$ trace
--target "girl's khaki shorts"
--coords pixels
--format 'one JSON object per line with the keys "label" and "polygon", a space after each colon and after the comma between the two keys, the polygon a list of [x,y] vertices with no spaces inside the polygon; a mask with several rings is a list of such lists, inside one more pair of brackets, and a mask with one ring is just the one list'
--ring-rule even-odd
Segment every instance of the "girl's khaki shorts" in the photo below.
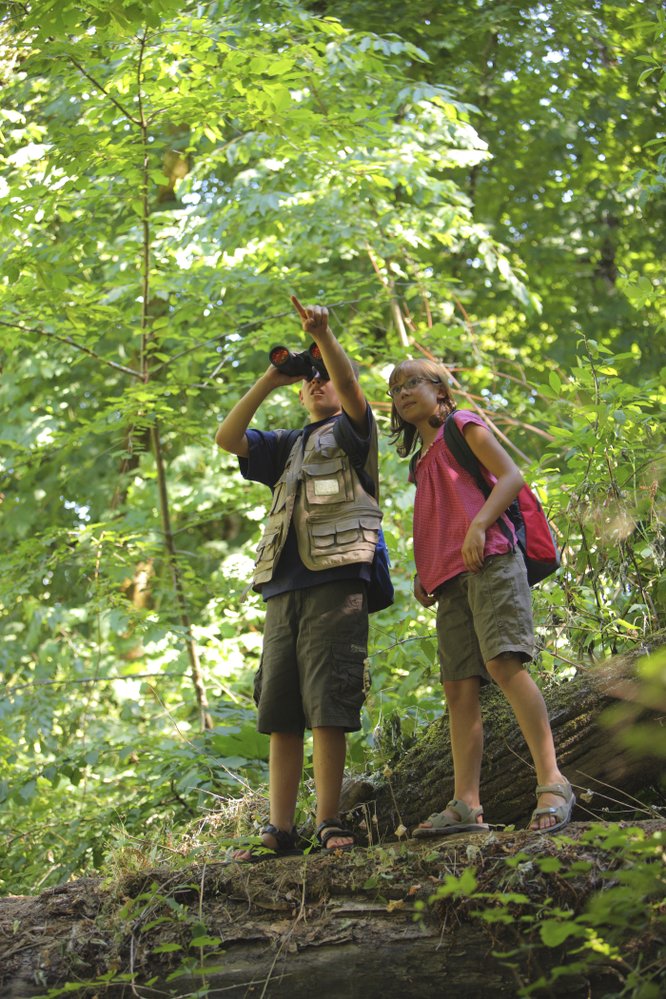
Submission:
{"label": "girl's khaki shorts", "polygon": [[444,583],[438,590],[437,626],[441,681],[459,680],[479,675],[484,682],[492,682],[485,663],[500,656],[513,653],[525,663],[534,657],[534,635],[531,598],[524,562],[519,551],[515,550],[506,554],[487,557],[479,573],[465,572]]}

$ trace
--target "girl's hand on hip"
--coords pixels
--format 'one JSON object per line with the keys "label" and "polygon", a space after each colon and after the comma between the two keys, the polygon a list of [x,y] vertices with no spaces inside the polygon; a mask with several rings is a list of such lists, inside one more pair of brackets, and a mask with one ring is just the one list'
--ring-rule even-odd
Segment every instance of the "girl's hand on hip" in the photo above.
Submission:
{"label": "girl's hand on hip", "polygon": [[479,572],[483,565],[486,530],[472,522],[465,537],[461,551],[463,561],[467,570],[473,572]]}
{"label": "girl's hand on hip", "polygon": [[424,588],[421,583],[418,574],[414,578],[413,592],[416,599],[425,607],[430,607],[436,602],[437,598],[433,595],[429,594]]}

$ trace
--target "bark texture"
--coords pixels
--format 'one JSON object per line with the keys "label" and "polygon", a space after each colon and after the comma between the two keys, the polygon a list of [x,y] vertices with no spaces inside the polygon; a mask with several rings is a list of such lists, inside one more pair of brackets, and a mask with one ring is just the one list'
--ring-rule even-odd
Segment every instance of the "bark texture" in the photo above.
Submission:
{"label": "bark texture", "polygon": [[[544,903],[579,914],[592,893],[607,885],[610,852],[585,837],[586,826],[572,825],[565,841],[526,832],[470,834],[425,844],[414,840],[334,855],[323,854],[246,864],[220,862],[178,870],[147,870],[106,885],[99,879],[84,879],[29,897],[0,899],[0,995],[5,999],[29,999],[66,983],[79,983],[76,996],[123,997],[185,996],[215,994],[301,999],[321,997],[438,997],[450,993],[466,999],[487,995],[515,996],[520,985],[535,980],[552,966],[572,961],[562,948],[544,947],[539,935]],[[643,963],[658,960],[659,938],[648,919],[626,930],[622,962],[599,959],[591,970],[566,976],[566,990],[571,999],[615,993],[637,950]],[[510,922],[483,919],[478,914],[485,900],[449,892],[433,902],[432,894],[470,867],[474,869],[479,891],[514,892]],[[647,837],[666,827],[665,821],[643,822],[640,834]],[[496,953],[511,951],[513,956],[503,961]],[[650,899],[644,899],[640,911],[649,912]],[[572,953],[581,946],[575,938]]]}

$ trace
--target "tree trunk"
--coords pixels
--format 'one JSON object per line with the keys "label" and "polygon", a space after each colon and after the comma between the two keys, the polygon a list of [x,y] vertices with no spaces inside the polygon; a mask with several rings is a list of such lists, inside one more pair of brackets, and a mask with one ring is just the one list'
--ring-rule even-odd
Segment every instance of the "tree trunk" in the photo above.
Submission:
{"label": "tree trunk", "polygon": [[[578,801],[573,817],[581,821],[599,817],[610,821],[631,818],[640,806],[635,796],[655,791],[663,774],[663,758],[635,751],[630,743],[637,723],[655,726],[655,732],[661,732],[666,711],[663,692],[646,691],[636,678],[635,661],[643,652],[615,658],[605,665],[582,667],[572,679],[550,687],[545,693],[560,767],[574,785]],[[383,838],[401,825],[411,828],[434,811],[440,811],[453,795],[453,773],[447,716],[433,723],[414,747],[399,755],[396,763],[370,779],[347,783],[343,795],[343,808]],[[510,706],[495,685],[484,688],[481,698],[486,731],[481,790],[486,822],[496,825],[525,826],[536,803],[534,793],[536,783],[530,756]]]}
{"label": "tree trunk", "polygon": [[[92,877],[52,889],[35,898],[21,897],[0,900],[0,993],[4,999],[27,999],[68,982],[78,982],[83,995],[115,997],[206,994],[218,989],[234,999],[251,995],[290,999],[319,997],[439,997],[449,993],[467,999],[490,995],[515,996],[519,986],[535,980],[555,965],[580,960],[581,939],[574,939],[568,951],[542,944],[539,928],[555,907],[573,917],[583,910],[591,893],[608,884],[607,868],[623,864],[619,853],[580,838],[586,827],[576,824],[567,831],[567,841],[526,832],[469,834],[425,844],[415,840],[343,854],[323,854],[246,864],[220,862],[178,870],[149,870],[106,883]],[[647,963],[653,959],[659,942],[648,918],[653,907],[641,900],[645,920],[626,921],[621,961],[594,957],[592,967],[565,978],[569,999],[608,995],[628,972],[632,953]],[[481,895],[471,899],[467,890],[429,901],[433,893],[473,866],[479,892],[513,892],[510,921],[480,919],[478,909],[498,909]],[[641,838],[666,827],[666,821],[642,823]],[[497,953],[511,951],[514,956],[504,960]]]}

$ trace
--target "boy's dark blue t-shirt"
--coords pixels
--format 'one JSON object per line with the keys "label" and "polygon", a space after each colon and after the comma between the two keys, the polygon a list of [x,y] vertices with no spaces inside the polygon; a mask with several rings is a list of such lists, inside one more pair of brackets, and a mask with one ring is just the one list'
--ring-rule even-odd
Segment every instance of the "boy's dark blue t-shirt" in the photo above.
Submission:
{"label": "boy's dark blue t-shirt", "polygon": [[[374,417],[368,405],[366,412],[366,434],[360,434],[345,413],[310,424],[299,430],[271,431],[248,430],[246,434],[249,446],[248,458],[239,457],[240,472],[246,480],[260,482],[273,489],[283,472],[292,447],[299,437],[303,448],[312,431],[330,422],[335,424],[334,432],[337,444],[348,456],[354,468],[361,474],[367,458],[374,426]],[[291,522],[283,550],[270,580],[262,585],[261,593],[264,600],[282,593],[344,579],[361,579],[369,582],[371,575],[371,564],[357,563],[316,571],[307,569],[300,558],[294,526]],[[362,473],[361,482],[368,492],[374,493],[374,484]]]}

